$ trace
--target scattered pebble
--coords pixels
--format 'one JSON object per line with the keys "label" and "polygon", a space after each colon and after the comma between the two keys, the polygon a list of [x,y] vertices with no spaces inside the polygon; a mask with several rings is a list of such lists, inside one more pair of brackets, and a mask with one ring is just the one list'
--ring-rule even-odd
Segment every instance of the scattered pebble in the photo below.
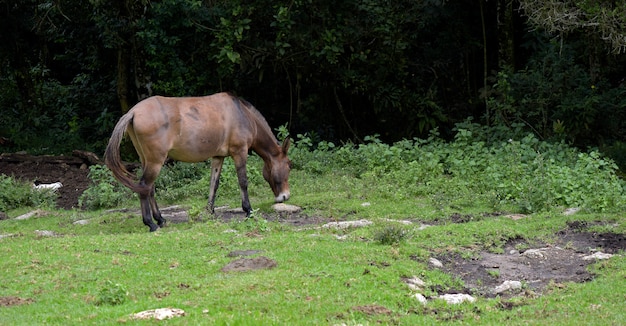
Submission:
{"label": "scattered pebble", "polygon": [[431,225],[425,224],[420,224],[420,228],[419,226],[418,230],[423,230],[427,228],[431,227]]}
{"label": "scattered pebble", "polygon": [[427,299],[424,297],[425,296],[419,293],[416,293],[414,296],[418,301],[419,302],[424,305],[428,304],[427,303]]}
{"label": "scattered pebble", "polygon": [[322,224],[322,228],[344,229],[351,227],[362,227],[367,226],[372,224],[374,223],[368,220],[362,219],[363,220],[350,221],[334,222],[330,222],[323,225]]}
{"label": "scattered pebble", "polygon": [[279,213],[297,213],[301,211],[302,210],[299,206],[282,203],[278,203],[273,205],[272,204],[272,209]]}
{"label": "scattered pebble", "polygon": [[449,304],[459,304],[465,302],[465,301],[472,302],[476,301],[476,298],[472,297],[471,295],[465,294],[443,294],[445,295],[441,295],[437,298],[444,300]]}
{"label": "scattered pebble", "polygon": [[443,266],[443,264],[438,259],[434,258],[430,257],[432,258],[429,258],[429,264],[433,266],[434,267],[438,268],[442,268]]}
{"label": "scattered pebble", "polygon": [[90,223],[90,221],[86,219],[82,219],[84,220],[78,220],[72,223],[72,224],[77,225],[86,225]]}
{"label": "scattered pebble", "polygon": [[43,211],[38,209],[21,215],[16,217],[15,220],[23,220],[28,219],[34,216],[39,215],[42,213],[43,213]]}
{"label": "scattered pebble", "polygon": [[58,236],[55,232],[47,230],[35,230],[34,232],[37,236],[44,237],[51,237]]}
{"label": "scattered pebble", "polygon": [[12,237],[17,236],[16,234],[0,234],[0,239]]}
{"label": "scattered pebble", "polygon": [[505,292],[511,290],[521,289],[523,284],[519,281],[512,281],[508,280],[506,281],[505,281],[494,289],[494,293],[498,294],[499,293]]}
{"label": "scattered pebble", "polygon": [[529,249],[525,251],[520,255],[522,255],[529,258],[544,258],[545,256],[545,252],[546,248],[542,248],[538,249]]}
{"label": "scattered pebble", "polygon": [[599,252],[595,252],[594,254],[585,256],[581,259],[586,260],[602,260],[611,258],[613,255],[611,254]]}
{"label": "scattered pebble", "polygon": [[509,218],[513,220],[519,220],[527,217],[527,215],[523,214],[510,214],[503,216]]}
{"label": "scattered pebble", "polygon": [[148,310],[137,313],[132,315],[132,319],[153,319],[160,320],[171,319],[169,318],[184,316],[185,312],[181,309],[173,308],[160,308],[158,309]]}
{"label": "scattered pebble", "polygon": [[569,208],[565,210],[563,214],[567,216],[572,215],[580,211],[580,209],[579,207],[575,207],[573,208]]}
{"label": "scattered pebble", "polygon": [[360,205],[363,207],[367,207],[371,206],[371,203],[367,202],[364,202]]}
{"label": "scattered pebble", "polygon": [[412,276],[414,277],[407,278],[403,278],[403,280],[411,290],[417,291],[421,291],[422,288],[426,286],[426,283],[422,280],[416,276]]}
{"label": "scattered pebble", "polygon": [[383,221],[399,223],[405,225],[410,225],[414,224],[410,221],[404,220],[386,219],[388,218],[382,220],[385,220]]}

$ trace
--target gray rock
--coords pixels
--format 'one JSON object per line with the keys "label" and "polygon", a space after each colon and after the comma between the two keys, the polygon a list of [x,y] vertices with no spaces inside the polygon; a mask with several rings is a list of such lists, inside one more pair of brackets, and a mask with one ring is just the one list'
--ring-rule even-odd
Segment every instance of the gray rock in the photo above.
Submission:
{"label": "gray rock", "polygon": [[519,281],[512,281],[506,280],[508,281],[505,281],[500,285],[495,288],[493,292],[496,294],[504,292],[511,290],[521,289],[523,284]]}

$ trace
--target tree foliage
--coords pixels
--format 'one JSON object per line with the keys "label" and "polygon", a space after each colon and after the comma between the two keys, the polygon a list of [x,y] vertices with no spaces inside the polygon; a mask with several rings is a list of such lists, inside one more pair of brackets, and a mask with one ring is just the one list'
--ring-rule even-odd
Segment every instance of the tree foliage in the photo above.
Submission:
{"label": "tree foliage", "polygon": [[320,139],[362,142],[367,135],[379,134],[385,142],[426,135],[435,127],[445,136],[452,137],[454,124],[471,116],[488,125],[498,124],[510,129],[519,124],[543,138],[566,139],[578,145],[607,144],[623,138],[624,78],[623,34],[624,1],[594,1],[470,0],[454,1],[432,0],[364,0],[328,1],[294,0],[283,2],[264,0],[19,0],[0,2],[0,40],[4,46],[0,50],[0,136],[5,150],[27,149],[33,152],[63,152],[77,147],[101,152],[116,119],[141,99],[151,95],[188,96],[230,91],[248,99],[263,112],[271,126],[286,125],[291,134],[310,132]]}

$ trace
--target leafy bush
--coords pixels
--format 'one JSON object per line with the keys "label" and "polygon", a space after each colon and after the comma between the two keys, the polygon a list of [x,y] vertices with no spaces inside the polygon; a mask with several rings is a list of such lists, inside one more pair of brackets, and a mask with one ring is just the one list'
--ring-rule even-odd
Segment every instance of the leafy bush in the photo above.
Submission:
{"label": "leafy bush", "polygon": [[107,280],[104,285],[99,292],[96,302],[97,305],[118,305],[122,304],[127,300],[128,292],[124,286],[120,284],[111,282],[110,280]]}
{"label": "leafy bush", "polygon": [[131,191],[118,182],[107,167],[102,165],[94,165],[90,167],[89,177],[93,183],[79,198],[79,206],[88,209],[108,208],[115,207],[119,205],[129,198],[134,198]]}
{"label": "leafy bush", "polygon": [[434,133],[427,139],[402,140],[391,145],[382,143],[376,136],[368,137],[366,143],[358,145],[348,144],[338,147],[315,148],[311,145],[300,146],[306,135],[296,142],[296,150],[291,154],[294,161],[304,161],[296,167],[321,176],[327,173],[341,173],[362,179],[370,189],[375,189],[380,197],[391,199],[429,196],[437,208],[456,201],[467,202],[483,201],[492,205],[496,209],[505,205],[513,205],[523,212],[536,212],[548,210],[558,206],[575,206],[597,211],[618,210],[623,203],[625,182],[617,177],[617,166],[609,159],[603,157],[596,151],[584,153],[564,143],[540,141],[533,133],[524,135],[521,127],[508,132],[512,138],[507,138],[506,130],[498,127],[491,128],[468,122],[457,125],[455,139],[450,142],[444,142]]}
{"label": "leafy bush", "polygon": [[400,226],[394,225],[390,225],[378,231],[374,235],[374,240],[383,245],[393,245],[398,244],[406,239],[408,233],[405,229]]}
{"label": "leafy bush", "polygon": [[31,184],[19,181],[11,177],[1,174],[0,177],[0,211],[5,211],[21,207],[33,206],[54,207],[57,196],[56,192],[47,189],[41,190],[34,189]]}

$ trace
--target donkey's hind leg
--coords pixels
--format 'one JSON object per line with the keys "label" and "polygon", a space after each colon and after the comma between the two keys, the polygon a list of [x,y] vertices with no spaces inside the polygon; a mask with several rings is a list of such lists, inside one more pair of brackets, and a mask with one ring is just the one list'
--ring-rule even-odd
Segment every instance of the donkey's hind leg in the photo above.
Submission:
{"label": "donkey's hind leg", "polygon": [[163,227],[166,223],[166,219],[162,217],[162,215],[159,209],[155,199],[155,185],[154,187],[153,185],[152,190],[150,193],[149,200],[152,216],[157,222],[157,223],[159,227]]}
{"label": "donkey's hind leg", "polygon": [[[150,188],[146,188],[146,190],[139,191],[139,195],[141,207],[141,211],[143,223],[150,228],[150,233],[155,231],[159,228],[153,221],[152,216],[152,212],[150,200]],[[141,180],[140,185],[142,184],[145,186]]]}

